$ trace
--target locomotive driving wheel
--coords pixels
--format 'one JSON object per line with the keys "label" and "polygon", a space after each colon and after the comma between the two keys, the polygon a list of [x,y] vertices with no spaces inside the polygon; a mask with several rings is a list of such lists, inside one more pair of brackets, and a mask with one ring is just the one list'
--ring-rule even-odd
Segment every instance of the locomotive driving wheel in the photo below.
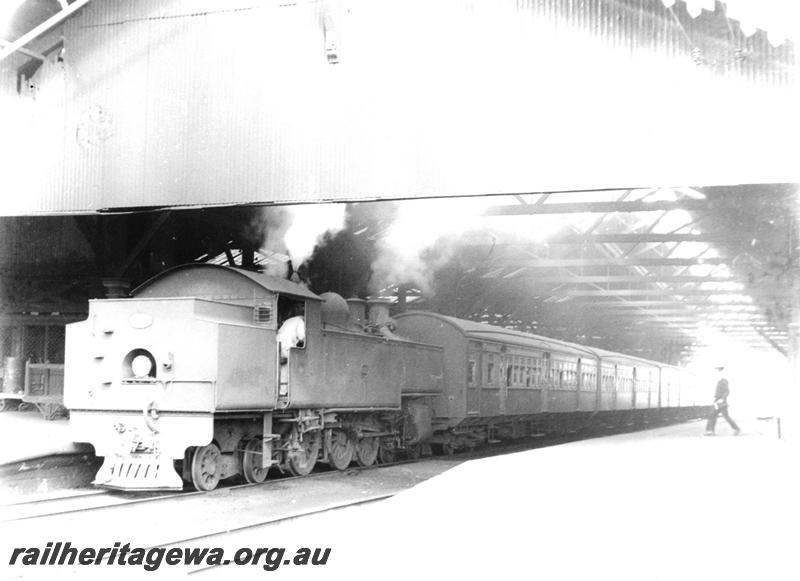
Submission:
{"label": "locomotive driving wheel", "polygon": [[6,411],[10,411],[18,408],[18,404],[17,400],[10,399],[0,398],[0,412]]}
{"label": "locomotive driving wheel", "polygon": [[331,433],[328,455],[330,465],[339,470],[344,470],[351,464],[355,450],[355,446],[353,441],[344,430],[338,429],[333,429]]}
{"label": "locomotive driving wheel", "polygon": [[384,440],[380,442],[378,454],[378,459],[381,464],[389,464],[395,462],[396,455],[395,448],[393,442],[388,440]]}
{"label": "locomotive driving wheel", "polygon": [[299,447],[287,453],[287,459],[286,464],[289,472],[295,476],[306,476],[312,471],[316,463],[320,447],[320,433],[316,431],[304,433],[302,442],[299,442]]}
{"label": "locomotive driving wheel", "polygon": [[379,439],[374,437],[362,437],[357,441],[355,450],[357,463],[361,466],[367,467],[375,464],[378,456],[379,448]]}
{"label": "locomotive driving wheel", "polygon": [[190,471],[192,484],[197,490],[206,491],[213,490],[219,484],[221,469],[221,453],[218,447],[213,443],[208,445],[196,448],[192,454]]}
{"label": "locomotive driving wheel", "polygon": [[256,437],[247,441],[244,447],[242,458],[242,472],[247,483],[263,483],[266,479],[270,468],[262,468],[262,441],[260,437]]}

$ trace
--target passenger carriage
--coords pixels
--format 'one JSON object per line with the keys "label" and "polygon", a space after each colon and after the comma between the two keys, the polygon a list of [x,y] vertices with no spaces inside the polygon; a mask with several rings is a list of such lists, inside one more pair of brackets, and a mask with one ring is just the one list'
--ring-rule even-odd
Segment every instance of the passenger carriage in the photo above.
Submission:
{"label": "passenger carriage", "polygon": [[[397,316],[398,333],[418,341],[440,345],[444,347],[444,389],[434,405],[436,430],[433,440],[448,449],[468,446],[477,441],[492,439],[493,434],[522,435],[535,431],[561,432],[574,430],[590,421],[598,421],[614,425],[649,421],[660,408],[662,369],[669,370],[670,389],[680,388],[682,378],[685,392],[689,385],[685,371],[643,359],[428,312],[411,312]],[[671,392],[672,399],[679,397]]]}

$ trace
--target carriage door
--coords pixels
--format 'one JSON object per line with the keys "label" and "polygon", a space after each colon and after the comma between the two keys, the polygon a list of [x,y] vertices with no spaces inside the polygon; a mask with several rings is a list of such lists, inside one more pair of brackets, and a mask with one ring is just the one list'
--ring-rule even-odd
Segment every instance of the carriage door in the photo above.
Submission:
{"label": "carriage door", "polygon": [[512,357],[507,355],[504,355],[501,360],[501,372],[499,394],[499,415],[506,415],[507,411],[507,406],[508,388],[511,384],[513,368]]}
{"label": "carriage door", "polygon": [[466,371],[467,379],[467,415],[480,415],[481,391],[481,387],[482,383],[480,375],[483,368],[479,343],[475,345],[471,344],[467,356],[467,367]]}
{"label": "carriage door", "polygon": [[550,353],[547,352],[543,353],[541,387],[542,385],[542,401],[541,412],[547,412],[550,410],[551,378],[551,372],[550,374],[551,364]]}

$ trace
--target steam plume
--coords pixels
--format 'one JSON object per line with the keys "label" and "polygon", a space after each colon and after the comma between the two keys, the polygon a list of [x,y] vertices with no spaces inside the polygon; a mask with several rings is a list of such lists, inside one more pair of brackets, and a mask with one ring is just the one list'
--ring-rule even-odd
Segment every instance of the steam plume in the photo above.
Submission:
{"label": "steam plume", "polygon": [[335,234],[344,228],[347,204],[307,204],[305,205],[266,208],[262,216],[264,237],[261,248],[271,252],[287,255],[296,270],[310,258],[316,246],[326,233]]}
{"label": "steam plume", "polygon": [[455,249],[454,244],[462,234],[479,226],[478,218],[489,204],[486,198],[460,198],[405,201],[398,204],[395,219],[377,244],[378,257],[372,265],[373,273],[370,285],[372,292],[378,291],[390,284],[414,283],[425,292],[431,292],[433,279],[436,269],[444,265],[451,257]]}

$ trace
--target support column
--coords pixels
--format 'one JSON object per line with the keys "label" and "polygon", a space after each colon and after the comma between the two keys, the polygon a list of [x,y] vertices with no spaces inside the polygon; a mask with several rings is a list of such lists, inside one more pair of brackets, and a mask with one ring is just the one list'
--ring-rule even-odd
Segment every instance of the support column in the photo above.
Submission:
{"label": "support column", "polygon": [[790,367],[790,385],[786,386],[781,402],[781,408],[780,413],[782,438],[789,440],[796,443],[800,440],[800,187],[793,199],[793,219],[791,227],[790,248],[790,276],[792,292],[790,303],[790,312],[788,329],[789,347],[788,355]]}

